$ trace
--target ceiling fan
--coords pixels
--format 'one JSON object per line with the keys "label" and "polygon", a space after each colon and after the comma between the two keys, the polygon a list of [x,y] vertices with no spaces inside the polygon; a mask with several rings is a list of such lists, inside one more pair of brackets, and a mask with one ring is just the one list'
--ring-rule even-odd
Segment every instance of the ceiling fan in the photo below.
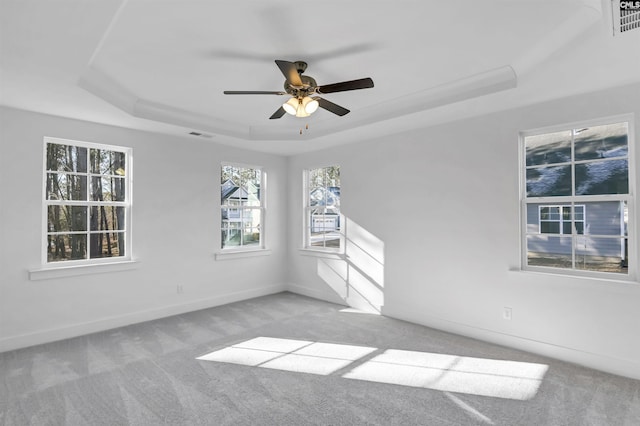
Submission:
{"label": "ceiling fan", "polygon": [[314,78],[303,74],[307,67],[307,63],[303,61],[292,62],[281,60],[274,60],[285,77],[284,91],[223,91],[227,95],[291,95],[290,99],[285,102],[269,119],[279,119],[286,113],[299,117],[308,117],[320,107],[342,117],[351,111],[316,95],[370,88],[375,87],[372,78],[366,78],[318,86]]}

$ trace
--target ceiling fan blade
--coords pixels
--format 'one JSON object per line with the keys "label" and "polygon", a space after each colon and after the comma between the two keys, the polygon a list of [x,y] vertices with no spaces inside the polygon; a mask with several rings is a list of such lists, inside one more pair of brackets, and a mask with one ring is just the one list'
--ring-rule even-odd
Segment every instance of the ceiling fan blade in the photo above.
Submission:
{"label": "ceiling fan blade", "polygon": [[280,107],[275,113],[274,112],[270,118],[271,119],[278,119],[282,117],[286,112],[283,107]]}
{"label": "ceiling fan blade", "polygon": [[370,88],[374,87],[373,79],[369,78],[364,78],[362,79],[342,82],[326,85],[320,86],[317,88],[317,92],[323,94],[331,93],[354,90]]}
{"label": "ceiling fan blade", "polygon": [[350,110],[338,105],[323,98],[319,97],[314,97],[312,98],[318,101],[320,107],[333,113],[340,116],[344,116],[350,112]]}
{"label": "ceiling fan blade", "polygon": [[294,86],[303,86],[303,84],[297,69],[296,65],[292,62],[281,60],[275,60],[277,65],[289,83]]}
{"label": "ceiling fan blade", "polygon": [[279,91],[224,91],[225,96],[226,95],[264,95],[285,95],[286,93],[287,92]]}

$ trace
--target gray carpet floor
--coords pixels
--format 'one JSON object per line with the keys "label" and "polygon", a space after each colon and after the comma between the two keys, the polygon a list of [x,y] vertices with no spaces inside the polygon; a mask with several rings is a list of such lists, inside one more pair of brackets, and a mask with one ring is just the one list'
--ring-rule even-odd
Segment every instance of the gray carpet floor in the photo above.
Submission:
{"label": "gray carpet floor", "polygon": [[[5,425],[410,425],[640,425],[640,381],[621,377],[380,316],[340,312],[344,307],[288,293],[282,293],[85,336],[0,354],[0,424]],[[200,360],[195,358],[260,336],[373,347],[378,350],[353,364],[357,366],[388,349],[424,352],[549,365],[535,397],[527,400],[492,397],[343,378],[344,368],[327,376]]]}

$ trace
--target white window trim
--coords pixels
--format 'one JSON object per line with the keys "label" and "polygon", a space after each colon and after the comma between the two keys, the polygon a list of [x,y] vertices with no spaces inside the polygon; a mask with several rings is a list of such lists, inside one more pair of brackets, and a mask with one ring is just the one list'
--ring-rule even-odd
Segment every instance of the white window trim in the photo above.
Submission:
{"label": "white window trim", "polygon": [[[101,270],[103,265],[128,265],[136,263],[132,256],[132,198],[133,176],[133,149],[128,147],[44,136],[43,141],[43,157],[42,170],[43,174],[42,185],[41,259],[41,267],[29,271],[30,279],[44,279],[87,274]],[[48,262],[48,205],[67,204],[58,202],[47,200],[47,147],[48,143],[64,145],[71,145],[91,149],[101,149],[122,152],[126,154],[125,201],[111,203],[115,205],[125,207],[125,256],[101,258]],[[85,205],[90,206],[96,204],[88,200],[84,201],[73,200],[71,203],[75,205]],[[58,269],[59,273],[50,272]],[[131,268],[124,266],[127,270]]]}
{"label": "white window trim", "polygon": [[[628,259],[638,259],[638,251],[639,245],[636,219],[636,171],[635,150],[636,138],[634,114],[624,114],[597,119],[580,121],[529,130],[520,132],[518,153],[519,157],[520,207],[520,271],[538,272],[554,275],[584,277],[606,280],[640,284],[638,275],[639,267],[637,260],[630,263],[626,274],[568,269],[528,265],[527,252],[527,204],[580,204],[601,201],[626,201],[628,210]],[[628,125],[628,153],[627,157],[629,173],[629,194],[611,194],[579,196],[579,200],[574,196],[561,196],[526,198],[526,160],[525,137],[574,129],[620,123],[625,121]],[[578,164],[585,161],[578,161],[573,164]]]}
{"label": "white window trim", "polygon": [[108,263],[70,266],[64,266],[52,268],[39,268],[28,270],[29,279],[31,281],[52,279],[86,275],[90,275],[98,273],[110,273],[136,269],[139,262],[134,260],[127,261],[121,261]]}
{"label": "white window trim", "polygon": [[[247,168],[260,170],[260,183],[261,187],[260,192],[260,206],[247,207],[245,208],[259,209],[261,213],[260,226],[260,241],[258,245],[238,246],[234,246],[222,248],[221,232],[222,230],[222,210],[229,207],[223,206],[221,200],[218,201],[219,205],[218,230],[217,249],[214,254],[215,260],[226,260],[236,258],[270,255],[271,251],[267,246],[267,232],[266,228],[267,214],[267,173],[264,167],[255,165],[232,162],[221,162],[219,170],[221,173],[223,167],[227,166],[239,168]],[[237,208],[241,209],[244,207],[240,206]]]}
{"label": "white window trim", "polygon": [[331,167],[340,167],[340,164],[330,164],[308,167],[303,170],[302,201],[303,201],[302,208],[303,215],[302,226],[302,247],[298,249],[302,254],[322,257],[326,255],[332,257],[337,254],[345,254],[345,236],[344,232],[345,220],[344,215],[340,211],[340,244],[340,248],[311,246],[310,241],[310,228],[308,224],[308,220],[311,208],[309,204],[310,185],[309,184],[309,172],[312,170]]}

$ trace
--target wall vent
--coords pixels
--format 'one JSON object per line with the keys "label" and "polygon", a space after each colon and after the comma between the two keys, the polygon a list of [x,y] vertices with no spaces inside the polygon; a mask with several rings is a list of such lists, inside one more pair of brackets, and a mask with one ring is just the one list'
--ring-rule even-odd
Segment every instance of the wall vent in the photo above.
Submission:
{"label": "wall vent", "polygon": [[199,132],[193,131],[192,131],[188,134],[191,135],[206,138],[212,138],[213,136],[214,135]]}
{"label": "wall vent", "polygon": [[634,1],[612,0],[612,15],[614,35],[623,33],[632,30],[640,30],[640,1]]}

